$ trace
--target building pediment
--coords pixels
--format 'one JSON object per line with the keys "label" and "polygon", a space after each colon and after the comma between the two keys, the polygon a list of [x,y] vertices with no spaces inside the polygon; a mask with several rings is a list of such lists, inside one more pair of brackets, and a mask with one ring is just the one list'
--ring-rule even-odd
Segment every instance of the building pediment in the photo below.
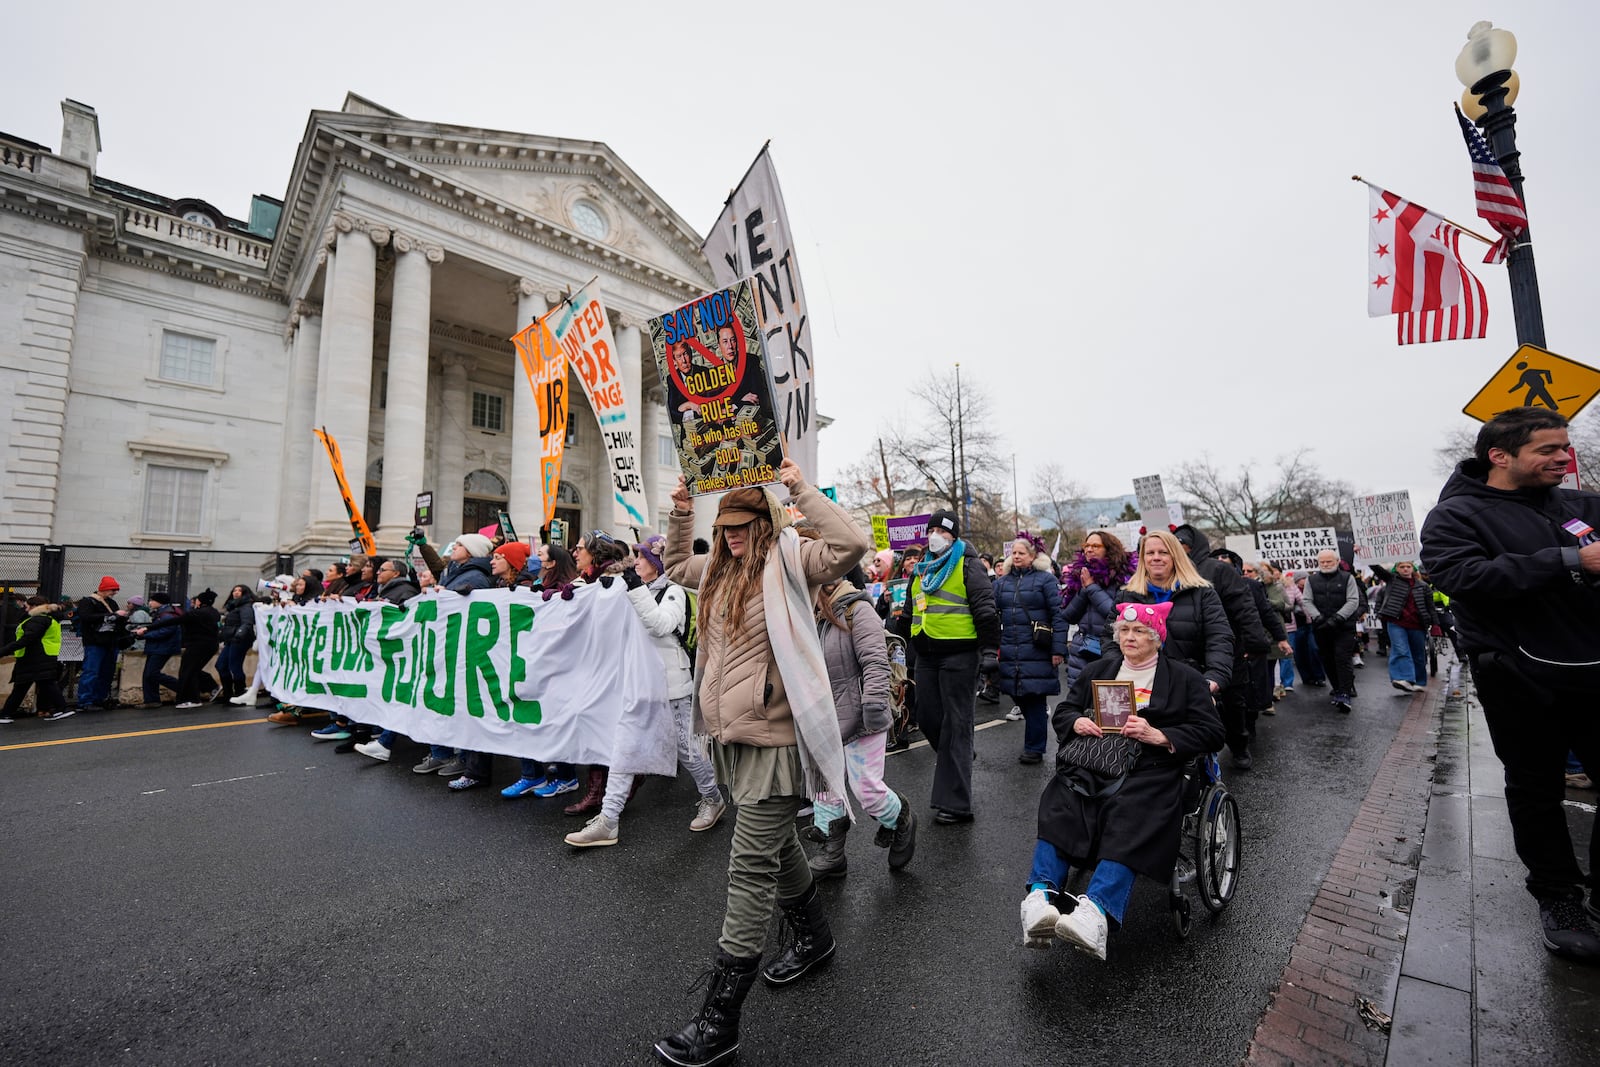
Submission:
{"label": "building pediment", "polygon": [[[341,164],[369,171],[397,184],[410,184],[421,194],[495,221],[509,229],[523,229],[561,247],[590,253],[588,258],[648,277],[658,288],[688,290],[712,288],[714,283],[700,247],[702,238],[604,143],[432,123],[405,118],[352,94],[342,112],[313,112],[284,209],[290,230],[313,226],[325,177]],[[295,251],[287,246],[279,277],[286,277]]]}

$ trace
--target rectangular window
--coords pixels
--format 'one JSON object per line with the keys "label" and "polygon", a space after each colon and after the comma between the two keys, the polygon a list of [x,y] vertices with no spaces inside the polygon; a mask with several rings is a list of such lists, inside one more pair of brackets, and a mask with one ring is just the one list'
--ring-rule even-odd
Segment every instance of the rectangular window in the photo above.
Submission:
{"label": "rectangular window", "polygon": [[474,392],[472,398],[472,424],[474,428],[498,432],[504,430],[504,398],[499,395],[481,392]]}
{"label": "rectangular window", "polygon": [[152,465],[146,466],[143,529],[148,533],[200,534],[207,472],[203,470]]}
{"label": "rectangular window", "polygon": [[381,375],[379,402],[380,409],[386,409],[387,405],[387,392],[389,381],[389,374],[388,370],[384,370]]}
{"label": "rectangular window", "polygon": [[215,340],[169,331],[163,331],[159,373],[160,378],[197,384],[212,385],[214,374]]}
{"label": "rectangular window", "polygon": [[567,426],[566,424],[565,446],[572,447],[578,445],[578,424],[569,408]]}
{"label": "rectangular window", "polygon": [[658,436],[658,454],[657,465],[664,467],[674,467],[678,465],[678,458],[672,435],[668,434]]}

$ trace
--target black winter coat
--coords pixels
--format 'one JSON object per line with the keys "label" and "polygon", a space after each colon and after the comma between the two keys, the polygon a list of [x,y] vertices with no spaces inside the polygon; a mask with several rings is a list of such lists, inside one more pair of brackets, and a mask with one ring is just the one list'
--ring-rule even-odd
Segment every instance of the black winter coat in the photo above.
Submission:
{"label": "black winter coat", "polygon": [[180,626],[182,637],[182,644],[185,651],[207,649],[213,653],[220,647],[220,631],[221,615],[213,606],[203,605],[189,610],[181,617]]}
{"label": "black winter coat", "polygon": [[[1210,586],[1179,587],[1172,597],[1172,608],[1167,621],[1168,636],[1163,646],[1164,654],[1201,672],[1208,681],[1215,681],[1219,689],[1227,687],[1234,670],[1233,633],[1216,590]],[[1155,598],[1122,589],[1117,592],[1117,603],[1153,603]],[[1108,653],[1118,648],[1112,631],[1117,617],[1114,613],[1101,640]]]}
{"label": "black winter coat", "polygon": [[378,587],[376,591],[376,598],[394,605],[402,605],[420,594],[420,587],[408,578],[398,577]]}
{"label": "black winter coat", "polygon": [[[1108,796],[1085,796],[1072,788],[1074,779],[1095,789],[1105,784],[1083,769],[1058,766],[1040,799],[1037,837],[1055,846],[1074,868],[1087,867],[1103,859],[1122,863],[1139,874],[1164,883],[1170,878],[1178,853],[1183,814],[1184,768],[1194,756],[1218,749],[1226,737],[1205,677],[1161,652],[1149,704],[1141,715],[1165,733],[1174,750],[1146,744],[1121,788]],[[1095,679],[1114,679],[1124,662],[1120,651],[1111,651],[1086,667],[1052,716],[1059,745],[1074,737],[1073,723],[1092,712],[1092,684]]]}
{"label": "black winter coat", "polygon": [[1216,591],[1233,632],[1235,645],[1242,647],[1242,654],[1265,654],[1271,647],[1261,616],[1241,574],[1230,564],[1213,558],[1209,539],[1197,528],[1185,525],[1177,529],[1192,532],[1194,546],[1190,554],[1191,561],[1202,578],[1209,582]]}
{"label": "black winter coat", "polygon": [[[103,603],[95,595],[79,599],[76,606],[77,627],[85,646],[97,646],[116,647],[125,631],[125,620],[115,614],[119,609],[115,600],[108,597]],[[102,629],[109,621],[109,629]]]}
{"label": "black winter coat", "polygon": [[58,658],[45,652],[42,639],[57,619],[48,612],[30,613],[20,627],[20,635],[14,630],[6,643],[0,646],[0,656],[15,656],[12,677],[12,683],[54,681],[60,676]]}
{"label": "black winter coat", "polygon": [[181,650],[181,626],[183,614],[178,608],[170,604],[159,605],[153,613],[151,622],[146,629],[144,651],[147,657],[161,655],[177,655]]}
{"label": "black winter coat", "polygon": [[1493,489],[1486,484],[1487,466],[1471,459],[1462,463],[1443,488],[1440,500],[1424,522],[1421,533],[1422,567],[1435,587],[1450,597],[1464,651],[1468,653],[1500,653],[1510,662],[1539,672],[1546,683],[1594,694],[1586,676],[1600,656],[1600,576],[1584,572],[1579,561],[1579,540],[1561,525],[1575,517],[1600,530],[1600,493],[1559,489],[1511,491]]}
{"label": "black winter coat", "polygon": [[1404,610],[1404,605],[1408,595],[1415,605],[1423,629],[1427,629],[1434,623],[1436,614],[1433,603],[1431,586],[1414,575],[1409,582],[1396,575],[1386,575],[1384,590],[1377,604],[1377,616],[1385,622],[1398,622]]}
{"label": "black winter coat", "polygon": [[[1011,571],[996,578],[993,585],[995,603],[1000,615],[1001,630],[998,687],[1011,696],[1033,695],[1053,695],[1060,692],[1059,674],[1051,656],[1065,656],[1068,650],[1068,626],[1061,608],[1060,586],[1049,569],[1041,570],[1036,566],[1020,573]],[[1048,625],[1053,633],[1048,648],[1040,648],[1034,644],[1032,626],[1036,622]]]}
{"label": "black winter coat", "polygon": [[255,602],[253,598],[242,598],[228,601],[221,625],[220,637],[221,643],[230,645],[237,644],[252,645],[255,639],[255,619],[254,608]]}
{"label": "black winter coat", "polygon": [[1272,604],[1265,588],[1260,581],[1246,578],[1244,582],[1251,594],[1270,642],[1274,643],[1287,640],[1287,631],[1280,614]]}

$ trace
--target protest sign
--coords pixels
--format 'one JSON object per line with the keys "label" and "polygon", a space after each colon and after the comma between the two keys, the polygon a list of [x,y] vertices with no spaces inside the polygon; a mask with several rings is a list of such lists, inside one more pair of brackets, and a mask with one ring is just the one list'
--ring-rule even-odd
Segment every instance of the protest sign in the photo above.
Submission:
{"label": "protest sign", "polygon": [[871,516],[871,523],[874,548],[880,551],[890,547],[887,525],[889,516]]}
{"label": "protest sign", "polygon": [[639,453],[639,413],[630,407],[624,388],[620,362],[607,313],[598,296],[598,280],[589,282],[571,297],[566,306],[550,313],[551,333],[577,376],[598,421],[609,464],[613,494],[613,523],[641,531],[650,527]]}
{"label": "protest sign", "polygon": [[[333,601],[261,610],[255,615],[262,684],[284,703],[316,707],[400,732],[419,742],[540,760],[600,764],[622,772],[672,775],[676,771],[675,730],[659,658],[620,582],[614,588],[580,587],[570,600],[542,598],[522,590],[479,591],[468,597],[446,592],[415,598],[402,606]],[[595,670],[595,649],[605,647],[606,670]]]}
{"label": "protest sign", "polygon": [[1351,505],[1352,530],[1356,557],[1360,566],[1386,565],[1404,561],[1417,561],[1419,554],[1418,538],[1408,490],[1398,491],[1354,498]]}
{"label": "protest sign", "polygon": [[909,579],[897,579],[886,584],[889,591],[891,612],[897,614],[902,612],[906,602],[909,584]]}
{"label": "protest sign", "polygon": [[889,517],[886,524],[888,539],[888,547],[898,552],[914,545],[927,545],[927,525],[932,513],[902,517]]}
{"label": "protest sign", "polygon": [[1224,540],[1226,548],[1238,555],[1246,563],[1257,563],[1262,558],[1257,546],[1255,536],[1248,534],[1227,535]]}
{"label": "protest sign", "polygon": [[1167,507],[1167,503],[1160,475],[1154,475],[1133,478],[1134,488],[1138,510],[1143,513]]}
{"label": "protest sign", "polygon": [[527,379],[535,397],[539,419],[541,448],[540,473],[543,513],[541,525],[548,526],[554,517],[565,443],[569,406],[567,394],[567,362],[565,354],[556,341],[548,325],[546,316],[535,321],[512,338]]}
{"label": "protest sign", "polygon": [[1114,523],[1107,531],[1116,537],[1130,554],[1136,556],[1140,544],[1142,523],[1134,521]]}
{"label": "protest sign", "polygon": [[771,367],[776,412],[789,453],[808,475],[816,470],[818,426],[813,391],[812,347],[807,304],[784,202],[770,155],[764,145],[753,165],[731,195],[702,247],[717,283],[730,288],[746,276],[753,276],[757,297],[760,333]]}
{"label": "protest sign", "polygon": [[315,428],[311,430],[324,444],[330,463],[354,536],[350,543],[350,551],[374,555],[376,550],[372,533],[354,500],[347,481],[341,454],[336,439],[323,428]]}
{"label": "protest sign", "polygon": [[433,522],[433,512],[432,491],[427,491],[417,494],[415,499],[414,526],[431,526]]}
{"label": "protest sign", "polygon": [[1332,527],[1257,531],[1256,540],[1259,558],[1272,562],[1280,569],[1298,572],[1316,569],[1317,554],[1324,550],[1338,551],[1337,537]]}
{"label": "protest sign", "polygon": [[762,340],[755,316],[752,284],[747,278],[735,287],[718,291],[648,322],[652,350],[666,394],[675,447],[691,495],[721,493],[738,487],[775,483],[783,452]]}

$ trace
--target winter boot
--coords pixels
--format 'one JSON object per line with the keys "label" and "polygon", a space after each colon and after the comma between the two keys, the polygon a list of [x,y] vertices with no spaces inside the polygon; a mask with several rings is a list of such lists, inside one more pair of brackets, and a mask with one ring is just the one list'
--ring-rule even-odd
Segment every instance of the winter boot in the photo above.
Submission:
{"label": "winter boot", "polygon": [[588,773],[587,791],[579,801],[564,808],[564,813],[568,815],[582,815],[600,811],[603,802],[608,776],[608,769],[603,767],[591,767]]}
{"label": "winter boot", "polygon": [[844,876],[847,872],[846,840],[850,825],[848,817],[840,817],[831,821],[826,835],[823,839],[823,847],[817,854],[809,858],[808,863],[814,876],[819,879]]}
{"label": "winter boot", "polygon": [[230,699],[229,704],[251,707],[256,706],[259,687],[253,683],[248,687]]}
{"label": "winter boot", "polygon": [[681,1067],[701,1067],[731,1061],[738,1048],[738,1025],[742,1004],[754,983],[760,956],[747,958],[735,957],[719,950],[714,961],[713,969],[702,977],[702,981],[709,979],[709,987],[700,1010],[681,1030],[657,1041],[653,1049],[663,1062]]}
{"label": "winter boot", "polygon": [[778,902],[790,935],[782,954],[761,972],[763,979],[772,986],[783,986],[793,982],[815,967],[832,958],[836,945],[814,882],[799,899]]}

